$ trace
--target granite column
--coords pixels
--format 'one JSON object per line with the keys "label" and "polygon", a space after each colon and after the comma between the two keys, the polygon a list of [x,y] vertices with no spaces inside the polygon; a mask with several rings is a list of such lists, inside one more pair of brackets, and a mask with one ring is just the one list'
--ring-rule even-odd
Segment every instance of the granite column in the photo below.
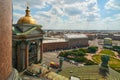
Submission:
{"label": "granite column", "polygon": [[7,80],[10,76],[12,72],[12,1],[10,0],[0,0],[0,80]]}

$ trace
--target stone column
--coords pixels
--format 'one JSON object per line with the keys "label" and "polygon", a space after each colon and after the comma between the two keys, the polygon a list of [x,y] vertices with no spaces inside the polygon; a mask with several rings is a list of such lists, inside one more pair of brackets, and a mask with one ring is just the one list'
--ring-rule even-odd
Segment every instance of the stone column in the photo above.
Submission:
{"label": "stone column", "polygon": [[43,54],[43,44],[41,39],[40,46],[40,62],[42,62]]}
{"label": "stone column", "polygon": [[29,51],[28,53],[29,49],[29,45],[28,41],[26,41],[25,54],[25,68],[28,68],[29,64]]}
{"label": "stone column", "polygon": [[20,46],[21,42],[19,40],[17,43],[17,68],[20,72],[21,67],[20,66]]}
{"label": "stone column", "polygon": [[10,75],[12,71],[12,1],[10,0],[0,0],[0,80],[7,80]]}
{"label": "stone column", "polygon": [[0,0],[0,80],[20,80],[19,75],[17,71],[18,70],[12,69],[12,0]]}

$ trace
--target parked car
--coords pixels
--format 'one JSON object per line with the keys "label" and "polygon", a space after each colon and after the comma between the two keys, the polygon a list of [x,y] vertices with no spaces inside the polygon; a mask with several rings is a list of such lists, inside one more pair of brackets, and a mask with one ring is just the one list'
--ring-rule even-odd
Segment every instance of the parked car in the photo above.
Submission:
{"label": "parked car", "polygon": [[60,64],[59,66],[59,63],[54,62],[50,62],[50,67],[55,68],[59,68]]}

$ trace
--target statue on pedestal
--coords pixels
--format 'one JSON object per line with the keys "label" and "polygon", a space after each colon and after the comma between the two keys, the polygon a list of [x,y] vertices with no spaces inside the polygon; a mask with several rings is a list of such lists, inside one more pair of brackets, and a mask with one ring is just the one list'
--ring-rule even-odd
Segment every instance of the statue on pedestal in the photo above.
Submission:
{"label": "statue on pedestal", "polygon": [[102,55],[101,58],[102,63],[101,66],[104,67],[108,68],[108,66],[109,56],[105,55]]}
{"label": "statue on pedestal", "polygon": [[60,57],[59,60],[59,67],[57,73],[61,71],[62,71],[63,59],[64,61],[64,59]]}
{"label": "statue on pedestal", "polygon": [[109,70],[108,63],[109,59],[110,59],[108,55],[103,55],[102,54],[101,59],[102,62],[99,70],[101,75],[104,77],[102,78],[106,78],[107,74],[109,74]]}

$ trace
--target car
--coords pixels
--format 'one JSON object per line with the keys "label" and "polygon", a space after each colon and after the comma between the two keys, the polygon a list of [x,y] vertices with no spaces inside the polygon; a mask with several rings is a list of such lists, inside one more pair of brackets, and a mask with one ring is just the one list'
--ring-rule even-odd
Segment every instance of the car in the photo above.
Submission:
{"label": "car", "polygon": [[54,62],[50,62],[50,67],[55,68],[59,68],[60,64],[59,66],[59,63]]}

